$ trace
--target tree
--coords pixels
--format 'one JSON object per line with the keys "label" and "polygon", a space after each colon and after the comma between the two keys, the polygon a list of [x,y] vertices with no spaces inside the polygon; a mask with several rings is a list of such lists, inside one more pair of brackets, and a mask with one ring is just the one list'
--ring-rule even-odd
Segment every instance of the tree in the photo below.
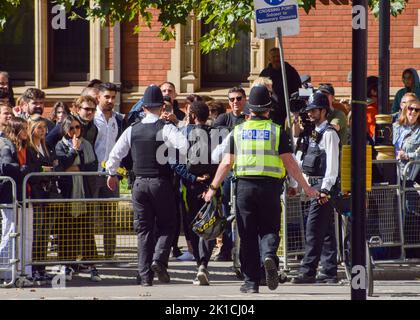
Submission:
{"label": "tree", "polygon": [[[239,31],[251,32],[251,26],[250,22],[253,17],[253,0],[127,0],[123,1],[105,0],[93,0],[94,6],[90,6],[91,0],[55,0],[55,2],[63,4],[69,13],[74,7],[83,7],[86,11],[86,17],[79,17],[73,12],[71,18],[99,19],[102,24],[129,21],[133,21],[138,15],[147,26],[151,26],[152,17],[151,9],[159,9],[158,21],[162,24],[159,34],[163,40],[169,40],[175,38],[175,24],[185,24],[191,12],[199,19],[206,24],[211,24],[212,28],[200,38],[201,50],[205,53],[214,50],[229,48],[239,41],[238,35]],[[22,0],[0,0],[0,31],[4,26],[6,20],[19,5]],[[395,16],[401,13],[404,9],[408,0],[391,0],[391,13]],[[308,13],[312,8],[316,8],[316,0],[298,0],[298,4]],[[380,0],[369,0],[370,9],[374,15],[378,14]],[[138,24],[134,31],[139,32]]]}

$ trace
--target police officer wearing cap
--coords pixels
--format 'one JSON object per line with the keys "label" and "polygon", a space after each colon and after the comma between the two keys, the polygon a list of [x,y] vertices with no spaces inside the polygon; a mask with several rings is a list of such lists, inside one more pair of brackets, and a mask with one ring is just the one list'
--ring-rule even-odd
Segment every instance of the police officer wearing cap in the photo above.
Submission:
{"label": "police officer wearing cap", "polygon": [[214,195],[225,177],[234,165],[235,175],[238,179],[237,186],[237,220],[240,239],[240,252],[241,270],[245,278],[245,282],[241,287],[241,292],[248,293],[258,293],[260,280],[260,262],[262,259],[264,265],[267,285],[272,290],[277,288],[279,279],[278,274],[278,262],[277,251],[279,243],[279,239],[281,208],[280,201],[286,170],[296,179],[310,197],[314,197],[318,195],[317,191],[308,185],[292,155],[292,151],[289,138],[281,126],[274,123],[268,118],[271,107],[271,100],[267,88],[263,86],[254,86],[251,90],[249,101],[249,108],[251,112],[251,119],[235,127],[228,147],[221,163],[205,197],[205,201],[209,202]]}
{"label": "police officer wearing cap", "polygon": [[[315,129],[310,139],[309,146],[302,162],[302,170],[308,176],[310,185],[320,192],[319,198],[311,200],[306,227],[306,237],[305,254],[301,264],[298,276],[292,280],[292,283],[312,283],[316,282],[331,283],[337,282],[337,251],[334,226],[334,210],[331,201],[337,191],[337,187],[339,168],[339,146],[340,142],[338,134],[332,126],[328,123],[327,118],[329,107],[329,102],[328,98],[324,93],[317,91],[310,98],[306,110],[310,119],[315,125]],[[322,268],[317,276],[316,274],[318,264],[320,260]]]}
{"label": "police officer wearing cap", "polygon": [[144,92],[144,108],[146,115],[144,119],[133,124],[125,130],[113,148],[106,164],[106,169],[109,175],[107,182],[108,186],[111,190],[115,190],[118,180],[115,173],[122,159],[127,155],[130,150],[133,161],[133,170],[136,176],[132,191],[132,198],[134,214],[134,229],[138,236],[138,283],[144,286],[151,286],[154,273],[156,274],[160,282],[168,283],[170,279],[167,268],[171,244],[175,233],[176,211],[174,192],[170,179],[171,175],[169,163],[164,157],[164,149],[168,150],[168,154],[174,154],[169,148],[179,149],[181,154],[185,154],[188,146],[187,140],[175,126],[160,119],[164,104],[162,93],[159,87],[151,84]]}

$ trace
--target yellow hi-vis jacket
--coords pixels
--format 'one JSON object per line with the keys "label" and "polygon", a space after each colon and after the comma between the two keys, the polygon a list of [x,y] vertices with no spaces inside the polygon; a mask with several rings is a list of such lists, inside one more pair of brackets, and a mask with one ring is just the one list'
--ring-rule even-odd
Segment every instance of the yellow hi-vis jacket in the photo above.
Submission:
{"label": "yellow hi-vis jacket", "polygon": [[234,142],[236,147],[235,162],[235,174],[237,177],[252,176],[266,176],[280,179],[285,177],[285,170],[284,165],[279,155],[279,150],[281,127],[270,120],[264,120],[252,119],[234,127]]}

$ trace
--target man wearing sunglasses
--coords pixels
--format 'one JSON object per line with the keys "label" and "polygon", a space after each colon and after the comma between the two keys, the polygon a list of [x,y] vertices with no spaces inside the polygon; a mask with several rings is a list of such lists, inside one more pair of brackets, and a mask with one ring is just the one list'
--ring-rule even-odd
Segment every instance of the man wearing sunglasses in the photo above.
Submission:
{"label": "man wearing sunglasses", "polygon": [[91,96],[81,96],[77,98],[73,105],[73,108],[76,113],[76,117],[80,122],[82,126],[82,134],[83,138],[90,142],[92,146],[94,146],[98,134],[98,130],[94,123],[94,118],[96,110],[96,99]]}
{"label": "man wearing sunglasses", "polygon": [[[227,128],[230,132],[237,125],[246,121],[244,111],[246,103],[246,95],[244,89],[239,87],[232,87],[228,93],[228,97],[229,105],[232,111],[232,112],[223,113],[217,117],[214,123],[214,127],[219,128]],[[219,253],[215,258],[216,261],[232,261],[231,252],[233,247],[231,231],[228,226],[223,234],[222,245]],[[227,217],[230,215],[230,193],[231,181],[233,173],[231,171],[223,183],[223,196],[222,207],[224,216]]]}
{"label": "man wearing sunglasses", "polygon": [[220,127],[227,128],[230,130],[232,130],[234,126],[241,123],[245,121],[245,115],[244,117],[243,112],[246,102],[246,95],[244,89],[239,87],[232,87],[228,93],[228,97],[229,105],[232,111],[219,115],[213,124],[216,128]]}

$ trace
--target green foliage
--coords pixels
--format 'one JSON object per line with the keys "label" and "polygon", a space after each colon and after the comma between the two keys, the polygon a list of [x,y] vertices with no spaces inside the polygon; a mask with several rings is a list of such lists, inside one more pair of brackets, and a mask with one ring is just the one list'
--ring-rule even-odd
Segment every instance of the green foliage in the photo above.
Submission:
{"label": "green foliage", "polygon": [[[405,9],[406,3],[409,0],[390,0],[391,15],[396,16],[401,13]],[[369,7],[371,8],[372,12],[375,17],[378,17],[379,13],[380,0],[369,0]]]}
{"label": "green foliage", "polygon": [[[151,9],[159,9],[158,21],[162,24],[158,35],[165,40],[175,39],[175,25],[180,24],[185,25],[190,14],[194,13],[198,19],[211,26],[208,32],[202,36],[200,40],[201,50],[205,53],[215,50],[220,50],[232,47],[239,40],[238,33],[242,31],[249,32],[251,28],[251,22],[254,14],[253,9],[253,0],[124,0],[93,0],[94,5],[90,7],[90,0],[54,0],[53,2],[63,4],[69,13],[74,7],[83,7],[86,11],[86,19],[93,20],[98,19],[102,24],[128,21],[132,21],[139,17],[146,26],[150,27],[153,17]],[[0,32],[4,26],[7,17],[11,16],[22,0],[0,0]],[[391,0],[391,15],[396,16],[404,10],[408,0]],[[299,5],[307,13],[316,6],[316,0],[297,0]],[[369,0],[369,6],[375,16],[379,14],[379,4],[381,0]],[[136,25],[134,32],[140,32],[140,26]],[[76,14],[71,17],[76,18]]]}
{"label": "green foliage", "polygon": [[8,17],[13,15],[16,9],[20,4],[20,0],[3,0],[1,1],[0,2],[0,31],[3,29]]}

